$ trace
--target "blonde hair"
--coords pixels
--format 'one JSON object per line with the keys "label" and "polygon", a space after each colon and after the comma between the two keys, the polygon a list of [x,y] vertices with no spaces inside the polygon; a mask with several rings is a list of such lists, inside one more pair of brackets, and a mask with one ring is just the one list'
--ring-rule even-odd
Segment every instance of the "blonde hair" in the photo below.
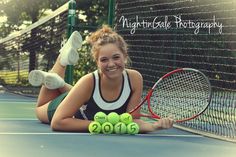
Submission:
{"label": "blonde hair", "polygon": [[116,44],[123,54],[124,56],[128,58],[127,45],[127,44],[121,36],[110,28],[109,26],[105,25],[103,25],[100,29],[91,34],[87,41],[92,45],[92,55],[94,60],[97,61],[99,53],[101,47],[107,44],[113,43],[111,44]]}

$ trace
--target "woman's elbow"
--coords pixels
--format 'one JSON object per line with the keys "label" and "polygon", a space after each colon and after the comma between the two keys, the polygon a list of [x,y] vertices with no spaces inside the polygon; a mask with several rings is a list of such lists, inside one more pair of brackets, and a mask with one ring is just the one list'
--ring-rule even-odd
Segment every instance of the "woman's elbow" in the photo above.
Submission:
{"label": "woman's elbow", "polygon": [[57,119],[53,118],[51,122],[51,126],[50,124],[52,130],[55,131],[62,131],[63,121],[62,119]]}

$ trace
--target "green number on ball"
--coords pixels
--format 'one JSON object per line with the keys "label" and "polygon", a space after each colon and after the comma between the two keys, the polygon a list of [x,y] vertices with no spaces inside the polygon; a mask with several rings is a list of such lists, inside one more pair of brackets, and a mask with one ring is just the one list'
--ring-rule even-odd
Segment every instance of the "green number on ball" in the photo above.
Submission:
{"label": "green number on ball", "polygon": [[102,124],[102,132],[105,134],[109,134],[113,133],[113,125],[111,123],[107,122],[106,122]]}
{"label": "green number on ball", "polygon": [[117,134],[125,134],[127,129],[125,124],[121,122],[118,122],[114,127],[114,132]]}
{"label": "green number on ball", "polygon": [[100,123],[98,122],[91,122],[89,125],[89,132],[93,134],[99,134],[100,133],[102,128]]}
{"label": "green number on ball", "polygon": [[139,132],[139,127],[137,123],[131,122],[133,123],[128,124],[127,127],[127,133],[130,134],[138,134]]}

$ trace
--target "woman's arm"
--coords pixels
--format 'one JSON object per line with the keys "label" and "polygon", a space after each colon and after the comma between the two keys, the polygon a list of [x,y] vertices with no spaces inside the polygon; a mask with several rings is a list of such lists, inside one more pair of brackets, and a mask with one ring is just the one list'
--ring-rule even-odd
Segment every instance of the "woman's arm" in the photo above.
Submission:
{"label": "woman's arm", "polygon": [[58,107],[53,117],[51,124],[51,128],[56,131],[87,131],[89,125],[91,121],[73,118],[73,117],[78,110],[83,104],[87,102],[91,95],[93,87],[93,78],[92,74],[88,74],[81,78],[70,91],[68,94]]}
{"label": "woman's arm", "polygon": [[172,127],[173,125],[173,120],[169,118],[164,118],[160,119],[156,121],[153,123],[147,122],[140,119],[134,119],[134,123],[135,122],[139,125],[140,129],[140,133],[144,133],[151,132],[163,129],[168,129]]}

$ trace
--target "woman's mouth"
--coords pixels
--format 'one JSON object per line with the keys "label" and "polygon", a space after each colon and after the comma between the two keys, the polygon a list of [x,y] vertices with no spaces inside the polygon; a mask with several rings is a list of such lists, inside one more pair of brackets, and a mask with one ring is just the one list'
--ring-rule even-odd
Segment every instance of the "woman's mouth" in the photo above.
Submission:
{"label": "woman's mouth", "polygon": [[119,68],[108,68],[107,71],[109,72],[113,72],[117,70]]}

